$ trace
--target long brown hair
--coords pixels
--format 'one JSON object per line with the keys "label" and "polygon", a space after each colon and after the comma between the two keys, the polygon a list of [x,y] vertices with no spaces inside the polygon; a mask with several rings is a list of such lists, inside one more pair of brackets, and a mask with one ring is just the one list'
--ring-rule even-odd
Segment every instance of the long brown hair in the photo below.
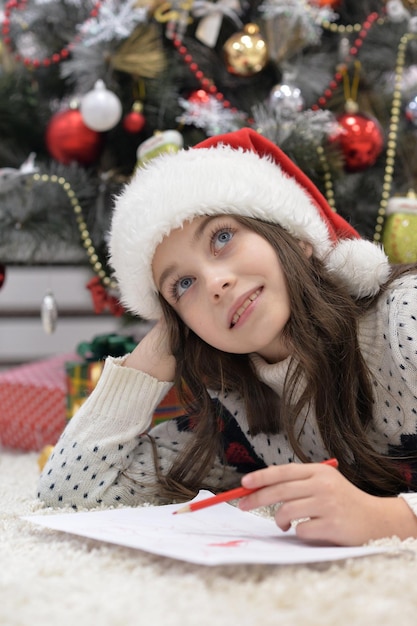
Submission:
{"label": "long brown hair", "polygon": [[341,472],[355,484],[371,493],[383,495],[395,494],[407,486],[398,466],[392,460],[371,449],[366,430],[372,420],[373,396],[370,375],[359,348],[357,326],[360,315],[372,306],[375,298],[356,301],[315,256],[307,257],[296,240],[279,226],[250,218],[235,217],[241,224],[260,235],[273,246],[286,277],[292,314],[283,332],[291,351],[292,359],[285,383],[283,396],[279,398],[271,389],[257,378],[249,356],[222,352],[208,345],[186,326],[161,296],[160,301],[169,329],[172,352],[177,362],[175,383],[181,400],[193,417],[193,437],[174,463],[168,475],[159,477],[161,495],[172,497],[188,496],[204,486],[204,480],[216,454],[221,456],[220,431],[207,388],[222,392],[234,390],[241,394],[246,408],[250,435],[285,432],[297,457],[307,463],[310,459],[299,443],[300,427],[297,418],[305,406],[313,406],[321,437],[330,455],[338,458]]}

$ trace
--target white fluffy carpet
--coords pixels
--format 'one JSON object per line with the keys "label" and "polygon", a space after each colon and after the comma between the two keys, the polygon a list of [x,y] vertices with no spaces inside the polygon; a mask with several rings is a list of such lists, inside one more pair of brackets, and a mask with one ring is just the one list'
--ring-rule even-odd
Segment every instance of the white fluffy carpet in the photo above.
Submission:
{"label": "white fluffy carpet", "polygon": [[311,566],[230,566],[206,567],[184,563],[113,545],[105,544],[37,527],[20,519],[22,515],[44,512],[51,515],[51,510],[42,508],[34,497],[38,474],[37,453],[22,454],[0,451],[0,626],[301,626],[415,626],[417,622],[417,540],[400,543],[394,539],[389,542],[393,546],[407,550],[394,555],[380,555],[334,563]]}

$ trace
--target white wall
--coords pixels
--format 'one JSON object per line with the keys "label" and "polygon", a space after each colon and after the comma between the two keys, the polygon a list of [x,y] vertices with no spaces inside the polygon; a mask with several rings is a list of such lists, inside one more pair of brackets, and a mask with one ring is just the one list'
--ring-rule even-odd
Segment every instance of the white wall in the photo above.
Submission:
{"label": "white wall", "polygon": [[[22,267],[12,266],[6,268],[6,279],[0,291],[0,369],[5,369],[11,366],[62,353],[73,352],[81,341],[90,341],[96,335],[114,332],[129,335],[133,335],[139,339],[150,326],[140,323],[126,326],[123,319],[113,317],[110,313],[94,314],[90,292],[85,285],[95,274],[87,267]],[[44,296],[49,289],[53,292],[58,308],[58,318],[55,333],[47,334],[43,328],[41,318],[41,307]]]}

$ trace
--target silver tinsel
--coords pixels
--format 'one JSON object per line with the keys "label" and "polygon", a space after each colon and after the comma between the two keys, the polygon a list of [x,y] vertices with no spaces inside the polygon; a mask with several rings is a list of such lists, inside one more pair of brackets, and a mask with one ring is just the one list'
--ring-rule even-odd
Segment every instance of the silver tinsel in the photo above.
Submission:
{"label": "silver tinsel", "polygon": [[234,112],[226,108],[214,96],[209,96],[206,102],[191,102],[182,98],[179,99],[179,103],[184,110],[183,114],[175,119],[180,123],[186,125],[191,125],[203,129],[208,136],[212,136],[237,130],[244,125],[246,116],[243,112]]}
{"label": "silver tinsel", "polygon": [[271,20],[275,18],[285,18],[285,26],[288,32],[297,29],[302,32],[304,36],[305,44],[314,44],[319,42],[321,34],[321,25],[324,20],[333,21],[339,17],[330,8],[311,5],[305,0],[264,0],[259,7],[259,11],[265,20]]}
{"label": "silver tinsel", "polygon": [[286,141],[290,141],[292,135],[296,137],[301,137],[303,141],[317,146],[322,144],[324,139],[335,132],[337,124],[334,114],[327,110],[317,110],[319,111],[308,110],[299,112],[294,109],[288,109],[272,108],[268,103],[255,106],[252,112],[255,123],[255,127],[266,137],[278,145],[282,145]]}
{"label": "silver tinsel", "polygon": [[115,0],[106,0],[101,5],[97,17],[91,18],[81,25],[78,29],[82,38],[82,42],[84,46],[93,46],[99,43],[104,42],[127,39],[138,24],[146,23],[148,16],[148,7],[142,7],[136,8],[137,0],[126,0],[122,2]]}

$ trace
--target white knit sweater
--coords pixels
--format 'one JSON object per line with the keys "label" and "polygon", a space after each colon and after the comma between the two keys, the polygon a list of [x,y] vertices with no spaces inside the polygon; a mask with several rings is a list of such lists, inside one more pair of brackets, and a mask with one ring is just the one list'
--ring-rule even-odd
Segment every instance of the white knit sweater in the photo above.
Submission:
{"label": "white knit sweater", "polygon": [[[66,427],[40,477],[38,495],[49,506],[95,507],[99,504],[112,505],[119,503],[130,506],[155,498],[154,454],[147,433],[155,409],[171,386],[137,370],[121,366],[124,357],[118,359],[109,357],[96,388]],[[397,281],[380,299],[376,307],[364,316],[360,323],[359,336],[361,350],[372,374],[375,398],[372,424],[369,433],[370,444],[379,451],[388,455],[417,448],[417,276],[405,276]],[[227,465],[222,465],[218,459],[207,471],[205,486],[216,492],[237,486],[243,473],[266,465],[298,462],[284,434],[250,436],[242,400],[235,394],[213,399],[221,403],[228,413],[227,427],[224,434]],[[183,419],[166,421],[150,431],[156,442],[159,467],[164,473],[168,470],[178,452],[192,434],[186,430]],[[314,413],[308,412],[300,440],[303,449],[313,461],[321,461],[329,456],[320,437]],[[255,354],[253,360],[259,377],[280,396],[289,360],[271,365]],[[417,493],[401,494],[417,515]]]}

